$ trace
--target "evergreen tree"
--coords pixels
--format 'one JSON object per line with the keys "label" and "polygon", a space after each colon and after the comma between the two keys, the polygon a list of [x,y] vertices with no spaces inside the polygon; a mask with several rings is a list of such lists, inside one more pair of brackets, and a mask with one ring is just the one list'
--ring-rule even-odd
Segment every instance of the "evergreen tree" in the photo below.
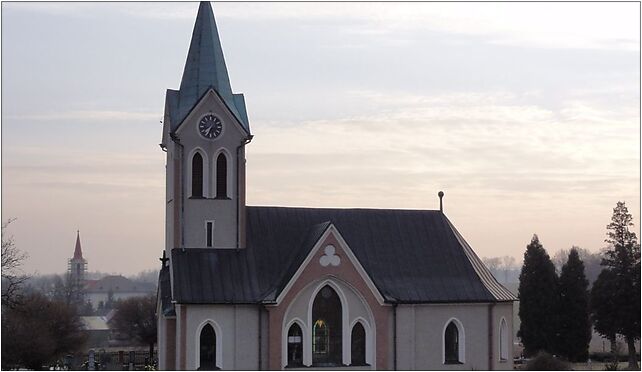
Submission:
{"label": "evergreen tree", "polygon": [[[639,369],[636,357],[635,340],[640,338],[640,248],[635,233],[628,229],[633,225],[631,215],[623,202],[618,202],[613,210],[612,221],[607,227],[608,232],[606,242],[610,244],[610,249],[606,251],[602,264],[612,274],[605,274],[604,278],[613,282],[606,285],[611,288],[605,299],[613,304],[613,312],[595,314],[599,321],[615,325],[618,334],[623,335],[627,342],[629,355],[629,369]],[[608,318],[600,320],[600,316]]]}
{"label": "evergreen tree", "polygon": [[520,275],[519,294],[519,313],[521,324],[518,334],[524,346],[524,355],[533,357],[539,350],[554,352],[554,347],[556,343],[557,323],[557,316],[556,312],[558,299],[557,278],[554,265],[536,235],[534,235],[524,254],[524,261]]}
{"label": "evergreen tree", "polygon": [[588,282],[585,276],[584,266],[577,249],[572,247],[567,262],[563,265],[559,279],[559,335],[557,347],[558,353],[572,362],[583,362],[587,360],[589,343],[591,338],[591,326],[589,316],[589,303]]}
{"label": "evergreen tree", "polygon": [[616,350],[617,320],[613,315],[617,313],[616,305],[612,300],[612,296],[616,291],[616,280],[614,272],[607,269],[603,269],[594,283],[591,290],[591,307],[592,319],[595,330],[610,341],[611,345],[611,351],[617,359]]}

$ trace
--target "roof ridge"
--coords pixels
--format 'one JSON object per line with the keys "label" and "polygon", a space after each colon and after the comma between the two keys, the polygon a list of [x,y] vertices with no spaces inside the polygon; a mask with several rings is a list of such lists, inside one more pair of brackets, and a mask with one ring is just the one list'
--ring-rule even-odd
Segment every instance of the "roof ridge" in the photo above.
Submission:
{"label": "roof ridge", "polygon": [[259,205],[251,206],[249,205],[245,208],[268,208],[289,209],[293,210],[297,209],[310,210],[328,210],[361,211],[391,211],[414,212],[432,212],[441,213],[441,210],[431,209],[413,209],[391,208],[382,208],[360,207],[320,207],[298,206],[283,206],[263,205]]}

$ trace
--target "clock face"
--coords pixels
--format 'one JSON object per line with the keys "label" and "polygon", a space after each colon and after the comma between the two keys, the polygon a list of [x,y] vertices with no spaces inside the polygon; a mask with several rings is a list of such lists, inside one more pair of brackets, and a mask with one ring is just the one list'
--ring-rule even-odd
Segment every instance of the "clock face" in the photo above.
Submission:
{"label": "clock face", "polygon": [[221,134],[223,127],[222,121],[214,115],[210,113],[206,115],[200,120],[198,125],[199,133],[204,137],[208,139],[212,139],[217,137]]}

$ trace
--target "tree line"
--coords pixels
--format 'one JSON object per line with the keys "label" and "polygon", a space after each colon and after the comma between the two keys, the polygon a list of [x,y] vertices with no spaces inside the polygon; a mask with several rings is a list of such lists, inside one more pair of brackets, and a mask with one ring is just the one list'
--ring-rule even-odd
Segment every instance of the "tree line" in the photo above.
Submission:
{"label": "tree line", "polygon": [[558,276],[554,264],[536,234],[532,238],[525,251],[518,293],[521,325],[517,335],[522,341],[525,356],[533,356],[542,351],[560,356],[571,362],[585,362],[588,358],[588,351],[593,328],[611,342],[612,353],[615,354],[616,337],[620,334],[627,342],[629,369],[639,369],[634,342],[640,339],[640,245],[635,234],[631,230],[633,218],[623,202],[618,202],[614,209],[610,224],[606,226],[608,247],[604,252],[601,262],[601,269],[590,290],[585,271],[585,266],[578,249],[574,247],[570,250]]}

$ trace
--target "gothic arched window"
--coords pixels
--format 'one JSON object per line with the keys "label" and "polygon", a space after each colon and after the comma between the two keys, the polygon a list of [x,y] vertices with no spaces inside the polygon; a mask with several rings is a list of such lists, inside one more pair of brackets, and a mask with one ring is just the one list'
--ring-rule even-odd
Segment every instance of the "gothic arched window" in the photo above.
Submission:
{"label": "gothic arched window", "polygon": [[221,198],[223,199],[228,197],[227,192],[227,160],[226,156],[222,153],[220,153],[217,158],[216,165],[216,198]]}
{"label": "gothic arched window", "polygon": [[303,347],[303,340],[301,327],[295,322],[290,328],[288,332],[287,345],[287,367],[299,367],[303,365],[302,361]]}
{"label": "gothic arched window", "polygon": [[366,358],[365,354],[366,348],[366,337],[365,330],[363,326],[359,321],[352,327],[351,338],[351,365],[356,366],[362,366],[366,365]]}
{"label": "gothic arched window", "polygon": [[312,311],[312,357],[313,366],[338,366],[342,365],[342,306],[338,295],[331,287],[326,285],[317,294],[314,301]]}
{"label": "gothic arched window", "polygon": [[200,363],[199,370],[213,370],[218,369],[216,365],[216,334],[213,327],[209,324],[207,324],[201,329],[200,339],[200,343],[199,347],[200,355],[199,359]]}
{"label": "gothic arched window", "polygon": [[445,330],[444,337],[444,360],[446,364],[456,364],[461,363],[460,358],[460,342],[459,331],[457,326],[453,320],[448,325]]}
{"label": "gothic arched window", "polygon": [[196,152],[192,159],[192,190],[191,197],[202,198],[203,196],[203,159],[200,153]]}
{"label": "gothic arched window", "polygon": [[504,361],[508,359],[508,345],[509,347],[508,341],[509,339],[508,334],[508,330],[506,320],[502,318],[500,323],[499,340],[500,360]]}

